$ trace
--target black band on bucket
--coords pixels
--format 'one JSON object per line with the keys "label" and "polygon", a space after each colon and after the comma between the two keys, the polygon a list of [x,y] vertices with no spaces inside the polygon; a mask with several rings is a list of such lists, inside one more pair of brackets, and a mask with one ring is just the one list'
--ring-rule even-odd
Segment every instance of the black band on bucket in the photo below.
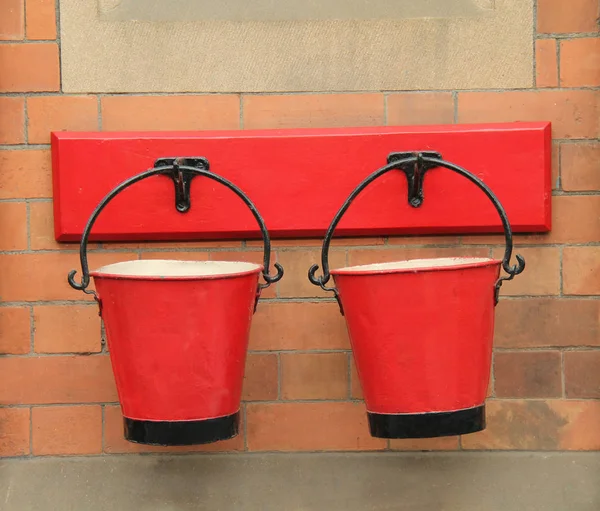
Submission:
{"label": "black band on bucket", "polygon": [[399,439],[422,438],[431,438],[447,436],[463,435],[480,431],[486,428],[485,405],[481,406],[457,411],[415,414],[386,414],[368,413],[369,426],[371,435],[377,438]]}
{"label": "black band on bucket", "polygon": [[151,421],[131,419],[124,417],[124,433],[125,439],[131,442],[150,445],[169,446],[179,446],[205,444],[229,439],[235,437],[239,431],[239,411],[234,414],[218,418],[194,421]]}

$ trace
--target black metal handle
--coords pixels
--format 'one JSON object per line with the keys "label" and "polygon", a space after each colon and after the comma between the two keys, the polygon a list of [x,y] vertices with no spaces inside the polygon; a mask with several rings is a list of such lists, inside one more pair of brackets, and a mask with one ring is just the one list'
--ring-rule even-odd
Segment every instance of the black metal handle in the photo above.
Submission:
{"label": "black metal handle", "polygon": [[[253,203],[240,188],[224,178],[209,171],[207,161],[201,157],[193,159],[161,159],[156,162],[172,161],[171,165],[159,165],[124,181],[105,196],[92,213],[83,232],[80,247],[80,259],[82,271],[81,284],[75,281],[76,270],[71,271],[68,276],[68,281],[71,287],[93,296],[98,301],[96,293],[87,289],[90,283],[90,277],[87,256],[87,244],[91,230],[99,215],[110,202],[121,192],[134,184],[153,176],[160,175],[165,175],[174,180],[176,186],[177,210],[183,213],[189,209],[189,182],[192,176],[203,176],[222,184],[234,192],[248,207],[259,225],[262,234],[264,245],[263,271],[262,273],[265,283],[260,284],[257,293],[257,302],[261,290],[280,280],[284,273],[283,267],[278,263],[274,264],[278,274],[273,276],[269,274],[271,251],[271,244],[269,235],[263,219]],[[180,165],[180,161],[186,162],[193,161],[196,166]]]}
{"label": "black metal handle", "polygon": [[328,259],[331,240],[336,227],[352,203],[367,186],[380,177],[393,170],[402,170],[407,176],[409,184],[409,203],[414,207],[418,207],[422,204],[423,198],[422,184],[424,176],[427,171],[437,167],[444,167],[465,177],[481,189],[492,202],[500,216],[504,230],[506,242],[506,247],[502,264],[503,269],[509,275],[500,277],[496,283],[495,290],[495,300],[498,304],[500,287],[504,281],[511,280],[525,270],[525,259],[520,255],[515,255],[518,264],[511,266],[510,262],[513,250],[513,239],[511,227],[506,213],[501,203],[489,187],[478,177],[457,165],[444,161],[440,154],[428,152],[429,153],[398,153],[390,155],[388,165],[376,171],[362,181],[346,200],[335,216],[328,229],[323,242],[321,258],[323,273],[320,277],[315,277],[320,265],[315,264],[309,269],[308,276],[311,283],[321,287],[324,291],[333,292],[341,308],[341,304],[337,288],[325,286],[331,278]]}

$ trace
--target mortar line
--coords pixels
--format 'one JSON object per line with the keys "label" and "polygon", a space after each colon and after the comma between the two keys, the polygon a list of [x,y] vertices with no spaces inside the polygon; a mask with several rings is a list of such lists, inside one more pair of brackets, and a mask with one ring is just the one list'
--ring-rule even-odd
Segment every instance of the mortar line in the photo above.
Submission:
{"label": "mortar line", "polygon": [[459,114],[459,96],[458,91],[452,91],[453,103],[453,122],[454,124],[458,124]]}
{"label": "mortar line", "polygon": [[561,63],[561,45],[560,41],[556,38],[556,45],[557,67],[557,75],[558,73],[557,81],[558,87],[561,88],[562,84]]}
{"label": "mortar line", "polygon": [[389,94],[387,93],[383,93],[384,115],[383,123],[385,126],[389,126],[389,115],[388,111],[389,105],[388,98]]}
{"label": "mortar line", "polygon": [[28,354],[29,356],[35,355],[35,322],[34,307],[29,305],[28,310],[29,308],[30,330],[30,350]]}
{"label": "mortar line", "polygon": [[97,94],[97,125],[98,131],[103,131],[102,112],[102,107],[101,94]]}
{"label": "mortar line", "polygon": [[347,395],[348,399],[352,399],[353,398],[352,387],[353,380],[352,375],[352,355],[350,352],[347,356],[347,375],[348,379],[347,386]]}
{"label": "mortar line", "polygon": [[244,124],[244,95],[240,93],[239,96],[239,127],[242,131],[243,130],[245,129]]}
{"label": "mortar line", "polygon": [[282,400],[282,384],[283,372],[282,361],[281,356],[282,352],[278,351],[276,354],[277,368],[277,400]]}
{"label": "mortar line", "polygon": [[565,363],[565,350],[561,351],[561,384],[562,398],[567,400],[566,387]]}

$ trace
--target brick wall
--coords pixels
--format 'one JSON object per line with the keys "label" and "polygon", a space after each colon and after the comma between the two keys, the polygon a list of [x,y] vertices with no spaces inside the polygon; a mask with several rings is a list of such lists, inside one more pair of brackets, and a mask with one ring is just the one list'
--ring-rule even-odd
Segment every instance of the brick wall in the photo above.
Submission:
{"label": "brick wall", "polygon": [[[498,308],[493,377],[488,408],[488,430],[461,438],[392,442],[370,438],[344,324],[335,304],[305,279],[308,267],[319,259],[319,240],[274,242],[275,258],[286,268],[286,277],[266,294],[254,321],[244,394],[244,431],[237,439],[192,450],[431,450],[488,449],[533,450],[599,450],[600,446],[600,48],[598,0],[537,0],[536,73],[537,88],[529,90],[441,91],[402,93],[253,95],[62,95],[54,0],[3,0],[0,9],[0,403],[0,456],[97,454],[163,450],[126,443],[122,438],[121,417],[96,307],[66,285],[66,272],[78,266],[77,246],[58,244],[53,240],[49,143],[50,130],[190,130],[236,128],[309,127],[551,120],[554,134],[553,230],[549,235],[519,236],[515,242],[528,263],[527,272],[503,288],[504,297]],[[331,252],[332,265],[356,264],[416,256],[501,255],[502,239],[492,236],[338,239]],[[94,245],[90,255],[92,266],[128,259],[170,256],[182,258],[261,260],[261,246],[254,242],[163,244],[159,243]]]}

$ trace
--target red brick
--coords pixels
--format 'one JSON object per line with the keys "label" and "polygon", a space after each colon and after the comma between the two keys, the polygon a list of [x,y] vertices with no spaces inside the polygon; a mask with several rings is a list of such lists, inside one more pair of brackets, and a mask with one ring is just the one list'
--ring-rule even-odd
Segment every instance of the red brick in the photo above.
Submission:
{"label": "red brick", "polygon": [[0,116],[0,144],[19,144],[25,142],[25,126],[24,99],[20,97],[0,97],[0,112],[3,112]]}
{"label": "red brick", "polygon": [[578,38],[570,40],[563,40],[560,44],[561,60],[560,83],[562,87],[591,87],[600,86],[600,37],[594,38]]}
{"label": "red brick", "polygon": [[323,451],[380,450],[385,448],[387,441],[370,437],[368,429],[366,412],[364,405],[349,402],[335,403],[325,403],[247,404],[247,443],[249,451]]}
{"label": "red brick", "polygon": [[[53,204],[50,202],[31,202],[29,205],[30,212],[29,216],[30,228],[30,241],[32,250],[79,250],[79,243],[67,243],[55,241]],[[88,243],[88,249],[94,249],[100,246],[96,243]]]}
{"label": "red brick", "polygon": [[49,144],[51,131],[97,131],[98,125],[97,100],[95,96],[36,96],[27,98],[28,120],[29,118],[28,133],[29,143],[38,144]]}
{"label": "red brick", "polygon": [[24,36],[24,7],[23,0],[3,0],[2,11],[2,15],[0,18],[0,40],[22,40]]}
{"label": "red brick", "polygon": [[390,446],[391,450],[396,451],[454,451],[459,449],[459,437],[455,436],[445,437],[425,439],[408,439],[390,440]]}
{"label": "red brick", "polygon": [[445,247],[458,245],[460,241],[460,236],[437,235],[431,236],[409,235],[411,236],[392,236],[388,238],[388,245],[407,246],[411,247],[420,246],[434,246]]}
{"label": "red brick", "polygon": [[113,131],[158,130],[165,131],[174,130],[183,131],[187,130],[224,129],[239,129],[239,99],[238,95],[158,96],[141,96],[121,95],[102,97],[102,129],[106,131]]}
{"label": "red brick", "polygon": [[0,45],[0,67],[3,71],[0,75],[0,92],[41,92],[58,91],[60,87],[60,75],[58,45],[53,43],[32,44],[6,44]]}
{"label": "red brick", "polygon": [[371,250],[364,250],[358,249],[349,251],[349,266],[398,261],[403,260],[427,258],[461,257],[465,256],[480,257],[489,257],[489,250],[486,248],[463,247],[459,248],[432,247],[424,248],[386,248]]}
{"label": "red brick", "polygon": [[[70,271],[75,269],[79,272],[75,277],[78,281],[81,277],[79,254],[58,252],[38,253],[7,255],[0,255],[0,296],[7,301],[71,300],[93,300],[90,296],[77,291],[70,287],[66,278]],[[137,254],[117,253],[89,253],[90,268],[96,268],[103,265],[128,260],[137,259]],[[91,290],[94,285],[90,285]]]}
{"label": "red brick", "polygon": [[21,456],[29,454],[30,450],[30,412],[29,408],[0,408],[0,457]]}
{"label": "red brick", "polygon": [[598,138],[600,131],[600,113],[599,104],[600,92],[590,90],[564,90],[558,91],[541,90],[535,91],[475,92],[459,93],[458,104],[459,123],[478,123],[528,121],[551,121],[554,138]]}
{"label": "red brick", "polygon": [[22,357],[0,358],[1,377],[0,382],[0,402],[7,404],[50,404],[73,403],[113,402],[118,399],[108,356],[47,356],[43,357]]}
{"label": "red brick", "polygon": [[538,0],[537,15],[538,24],[536,29],[540,33],[553,33],[594,32],[598,31],[597,20],[600,14],[598,0],[573,0],[566,2],[563,0]]}
{"label": "red brick", "polygon": [[506,348],[526,348],[574,346],[600,346],[600,301],[594,300],[582,300],[550,298],[537,298],[533,299],[501,300],[496,310],[495,346]]}
{"label": "red brick", "polygon": [[264,302],[259,305],[252,324],[250,340],[250,350],[329,350],[350,349],[345,320],[341,315],[337,303],[319,302],[282,303]]}
{"label": "red brick", "polygon": [[[385,244],[385,237],[363,237],[359,238],[347,237],[336,237],[331,240],[331,246],[376,246]],[[289,248],[305,248],[322,247],[323,242],[323,238],[307,239],[294,239],[289,238],[285,239],[271,239],[271,247],[276,248],[282,247]],[[249,240],[245,242],[247,247],[263,247],[263,240]]]}
{"label": "red brick", "polygon": [[207,261],[209,258],[209,253],[200,251],[195,251],[189,252],[185,251],[160,251],[156,252],[141,252],[141,260],[170,260],[193,261]]}
{"label": "red brick", "polygon": [[[285,272],[285,276],[278,284],[279,296],[288,298],[311,297],[331,298],[333,294],[324,292],[320,287],[314,285],[308,280],[307,273],[310,267],[314,264],[320,264],[321,256],[320,250],[293,250],[287,251],[279,250],[277,253],[277,260],[284,268]],[[332,269],[346,266],[346,250],[332,249],[329,255],[330,266]]]}
{"label": "red brick", "polygon": [[26,28],[28,40],[53,40],[57,38],[56,21],[56,9],[55,0],[26,0]]}
{"label": "red brick", "polygon": [[388,125],[425,125],[452,124],[454,121],[454,99],[452,93],[402,93],[398,94],[390,94],[387,98],[387,121]]}
{"label": "red brick", "polygon": [[[545,247],[541,248],[527,248],[519,247],[516,252],[524,257],[526,262],[526,267],[523,273],[515,277],[514,280],[504,283],[501,290],[501,295],[508,296],[531,295],[558,295],[560,292],[560,250],[556,248]],[[500,259],[503,258],[504,248],[499,248],[493,250],[493,256]],[[517,264],[513,257],[511,264]]]}
{"label": "red brick", "polygon": [[562,144],[561,149],[561,175],[562,189],[566,191],[595,191],[600,190],[600,142],[587,143]]}
{"label": "red brick", "polygon": [[0,199],[27,198],[43,198],[52,196],[51,160],[50,151],[40,150],[0,150]]}
{"label": "red brick", "polygon": [[79,455],[100,454],[102,450],[102,410],[100,406],[57,406],[53,407],[37,407],[32,409],[32,451],[34,455]]}
{"label": "red brick", "polygon": [[276,400],[278,397],[278,362],[276,354],[249,354],[246,363],[243,393],[243,400],[248,401],[261,401]]}
{"label": "red brick", "polygon": [[600,247],[565,247],[563,255],[563,283],[564,293],[568,295],[600,295]]}
{"label": "red brick", "polygon": [[104,433],[104,451],[107,453],[133,453],[156,452],[173,452],[177,453],[188,452],[215,452],[238,451],[244,450],[244,433],[243,424],[240,425],[240,433],[235,437],[231,439],[211,444],[191,446],[175,447],[168,447],[145,445],[133,443],[126,441],[123,436],[123,421],[120,406],[105,406],[104,415],[105,426]]}
{"label": "red brick", "polygon": [[295,354],[281,354],[282,372],[282,398],[288,400],[348,399],[348,355],[344,353],[320,353],[312,354],[299,353]]}
{"label": "red brick", "polygon": [[487,429],[481,432],[461,437],[463,449],[506,450],[539,450],[543,451],[600,450],[600,438],[597,433],[597,426],[600,421],[600,401],[552,400],[534,400],[530,401],[518,400],[489,400],[487,407]]}
{"label": "red brick", "polygon": [[0,250],[6,251],[23,250],[27,250],[27,205],[23,202],[10,202],[8,203],[0,203],[0,232],[2,232],[0,239]]}
{"label": "red brick", "polygon": [[542,39],[536,41],[535,53],[536,57],[536,87],[558,87],[558,71],[557,48],[557,42],[553,39]]}
{"label": "red brick", "polygon": [[44,306],[34,307],[34,320],[35,324],[34,349],[36,353],[95,353],[101,351],[101,323],[96,304],[85,306],[74,305],[70,306]]}
{"label": "red brick", "polygon": [[595,399],[600,398],[600,351],[568,351],[564,353],[565,360],[565,385],[566,397],[571,398],[591,398]]}
{"label": "red brick", "polygon": [[498,352],[494,354],[495,397],[526,398],[549,398],[562,396],[561,361],[561,353],[557,351],[547,352]]}
{"label": "red brick", "polygon": [[0,310],[0,354],[25,354],[30,352],[31,348],[31,329],[30,310],[26,307],[2,307]]}
{"label": "red brick", "polygon": [[561,188],[560,183],[560,147],[562,145],[558,142],[553,142],[552,147],[552,189],[557,190]]}
{"label": "red brick", "polygon": [[[550,232],[544,234],[526,235],[518,235],[515,239],[515,244],[552,244],[585,243],[596,240],[600,240],[600,216],[596,214],[600,207],[600,195],[598,196],[553,196],[552,201],[552,228]],[[498,243],[503,243],[502,238],[496,238]]]}
{"label": "red brick", "polygon": [[247,95],[243,97],[243,109],[244,129],[250,129],[283,128],[365,126],[383,125],[384,121],[384,99],[383,94],[295,94],[291,95]]}

